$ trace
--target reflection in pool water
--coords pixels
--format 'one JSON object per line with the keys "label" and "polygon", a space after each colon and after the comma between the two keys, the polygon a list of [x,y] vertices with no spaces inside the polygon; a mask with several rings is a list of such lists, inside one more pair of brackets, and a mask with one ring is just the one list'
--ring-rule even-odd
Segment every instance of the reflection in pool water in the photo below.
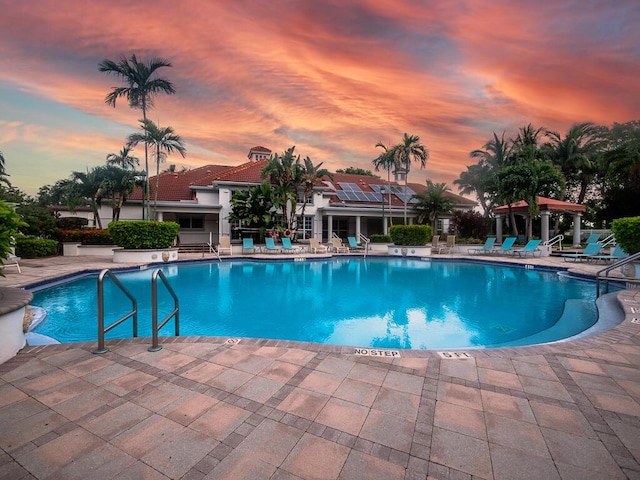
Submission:
{"label": "reflection in pool water", "polygon": [[[239,261],[168,265],[162,268],[180,299],[180,334],[185,335],[202,335],[265,338],[384,348],[436,349],[521,344],[523,338],[538,334],[535,339],[538,343],[560,339],[539,332],[552,328],[550,334],[560,330],[562,336],[578,333],[596,322],[595,291],[592,283],[559,276],[554,272],[478,263],[398,258],[334,258],[321,261],[295,262]],[[32,304],[47,309],[48,317],[35,331],[63,342],[97,340],[97,296],[96,277],[92,276],[35,292]],[[150,336],[150,270],[117,273],[118,277],[138,300],[140,336]],[[110,323],[130,311],[130,301],[107,280],[105,284],[106,323]],[[581,306],[580,315],[574,315],[570,330],[553,327],[563,314],[567,298]],[[172,301],[159,285],[160,319],[174,308]],[[126,322],[107,334],[106,338],[126,338],[131,336],[131,324]],[[161,330],[161,335],[172,335],[172,321]]]}

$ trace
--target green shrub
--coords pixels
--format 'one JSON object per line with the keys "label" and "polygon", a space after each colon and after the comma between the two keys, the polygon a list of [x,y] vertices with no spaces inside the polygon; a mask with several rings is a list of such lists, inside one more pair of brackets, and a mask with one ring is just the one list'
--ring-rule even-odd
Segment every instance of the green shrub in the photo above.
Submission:
{"label": "green shrub", "polygon": [[0,200],[0,259],[5,259],[10,255],[12,251],[11,249],[14,244],[14,239],[18,233],[18,229],[24,225],[19,216],[6,202]]}
{"label": "green shrub", "polygon": [[371,236],[370,234],[370,239],[371,243],[391,243],[391,238],[389,235],[379,234],[372,234]]}
{"label": "green shrub", "polygon": [[636,217],[626,217],[613,220],[611,225],[611,229],[615,236],[616,242],[618,244],[622,247],[627,254],[631,255],[640,252],[640,216]]}
{"label": "green shrub", "polygon": [[179,231],[179,225],[174,222],[136,221],[117,221],[109,223],[108,231],[114,243],[126,249],[151,249],[168,248],[172,246]]}
{"label": "green shrub", "polygon": [[393,243],[399,246],[417,246],[426,245],[430,239],[432,230],[430,225],[394,225],[390,227],[390,236]]}
{"label": "green shrub", "polygon": [[113,245],[114,243],[107,229],[84,229],[80,230],[64,230],[60,232],[59,240],[63,242],[77,242],[83,245]]}
{"label": "green shrub", "polygon": [[56,220],[56,224],[57,228],[62,229],[69,230],[80,229],[88,225],[88,219],[80,217],[62,217]]}
{"label": "green shrub", "polygon": [[16,255],[22,258],[35,258],[58,255],[58,241],[50,239],[45,239],[32,236],[25,236],[21,235],[16,238]]}

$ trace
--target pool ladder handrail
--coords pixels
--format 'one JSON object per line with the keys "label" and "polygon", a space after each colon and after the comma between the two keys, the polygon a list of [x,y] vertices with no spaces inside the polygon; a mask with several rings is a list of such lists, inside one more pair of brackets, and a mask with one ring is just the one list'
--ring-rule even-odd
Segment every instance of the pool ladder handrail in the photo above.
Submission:
{"label": "pool ladder handrail", "polygon": [[361,233],[360,232],[359,237],[362,243],[364,243],[365,248],[364,257],[365,259],[369,250],[369,245],[371,240],[367,237]]}
{"label": "pool ladder handrail", "polygon": [[[156,269],[152,274],[152,345],[148,349],[148,351],[153,352],[161,350],[162,346],[158,342],[158,331],[174,316],[175,330],[175,336],[179,336],[179,302],[178,298],[161,269]],[[158,318],[157,293],[157,281],[158,277],[162,280],[163,284],[174,300],[174,309],[158,324]]]}
{"label": "pool ladder handrail", "polygon": [[624,281],[628,284],[640,284],[640,279],[635,278],[617,277],[615,278],[609,277],[609,272],[615,269],[620,268],[627,264],[640,261],[640,252],[635,253],[635,254],[622,258],[610,265],[600,270],[596,274],[596,296],[600,297],[600,282],[601,280],[605,282],[606,289],[606,293],[608,293],[609,280],[612,279],[620,281]]}
{"label": "pool ladder handrail", "polygon": [[[138,329],[137,312],[138,314],[137,302],[135,298],[109,269],[104,269],[99,274],[97,283],[98,285],[98,347],[92,351],[96,354],[103,354],[108,352],[109,348],[105,346],[105,333],[123,322],[133,316],[133,337],[138,337]],[[113,282],[132,302],[132,310],[127,314],[106,327],[104,325],[104,277],[109,277]]]}
{"label": "pool ladder handrail", "polygon": [[558,244],[559,246],[558,248],[561,252],[563,248],[562,241],[564,240],[564,236],[563,234],[559,234],[557,235],[551,239],[544,242],[543,245],[549,247],[550,249],[554,246],[552,245]]}

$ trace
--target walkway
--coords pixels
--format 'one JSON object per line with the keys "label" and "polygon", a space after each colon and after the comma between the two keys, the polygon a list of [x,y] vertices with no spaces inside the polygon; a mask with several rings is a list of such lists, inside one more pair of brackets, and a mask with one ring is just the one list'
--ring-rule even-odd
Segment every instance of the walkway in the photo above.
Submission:
{"label": "walkway", "polygon": [[[25,348],[18,356],[0,366],[0,478],[195,479],[493,479],[595,479],[640,478],[640,325],[633,321],[640,309],[640,290],[627,290],[619,295],[628,318],[618,327],[598,337],[548,346],[467,351],[469,358],[447,359],[432,351],[401,351],[400,357],[356,356],[353,348],[265,340],[186,337],[163,339],[161,352],[147,352],[148,339],[109,342],[110,352],[102,356],[90,353],[96,344],[74,344]],[[8,273],[0,285],[33,283],[37,279],[110,264],[107,259],[74,259],[73,263],[60,258],[21,261],[24,274]],[[558,259],[527,261],[553,263]]]}

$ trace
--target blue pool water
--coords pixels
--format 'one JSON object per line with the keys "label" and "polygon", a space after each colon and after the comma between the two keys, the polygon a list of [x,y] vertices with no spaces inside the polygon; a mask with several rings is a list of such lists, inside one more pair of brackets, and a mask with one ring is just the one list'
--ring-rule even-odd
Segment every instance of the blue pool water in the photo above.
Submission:
{"label": "blue pool water", "polygon": [[[398,258],[356,259],[334,258],[321,261],[289,262],[239,261],[165,265],[162,269],[180,299],[180,335],[202,335],[280,339],[366,347],[428,349],[516,345],[554,341],[583,331],[597,321],[594,284],[561,276],[554,272],[478,263]],[[97,340],[97,275],[36,291],[32,304],[46,309],[48,318],[34,331],[64,342]],[[139,308],[139,336],[150,336],[152,269],[118,273],[118,277],[137,299]],[[126,314],[132,303],[105,278],[105,308],[107,324]],[[159,283],[159,320],[172,310],[174,302]],[[131,336],[130,321],[107,333],[106,338],[126,338]],[[161,330],[160,335],[173,335],[173,324],[172,320]]]}

